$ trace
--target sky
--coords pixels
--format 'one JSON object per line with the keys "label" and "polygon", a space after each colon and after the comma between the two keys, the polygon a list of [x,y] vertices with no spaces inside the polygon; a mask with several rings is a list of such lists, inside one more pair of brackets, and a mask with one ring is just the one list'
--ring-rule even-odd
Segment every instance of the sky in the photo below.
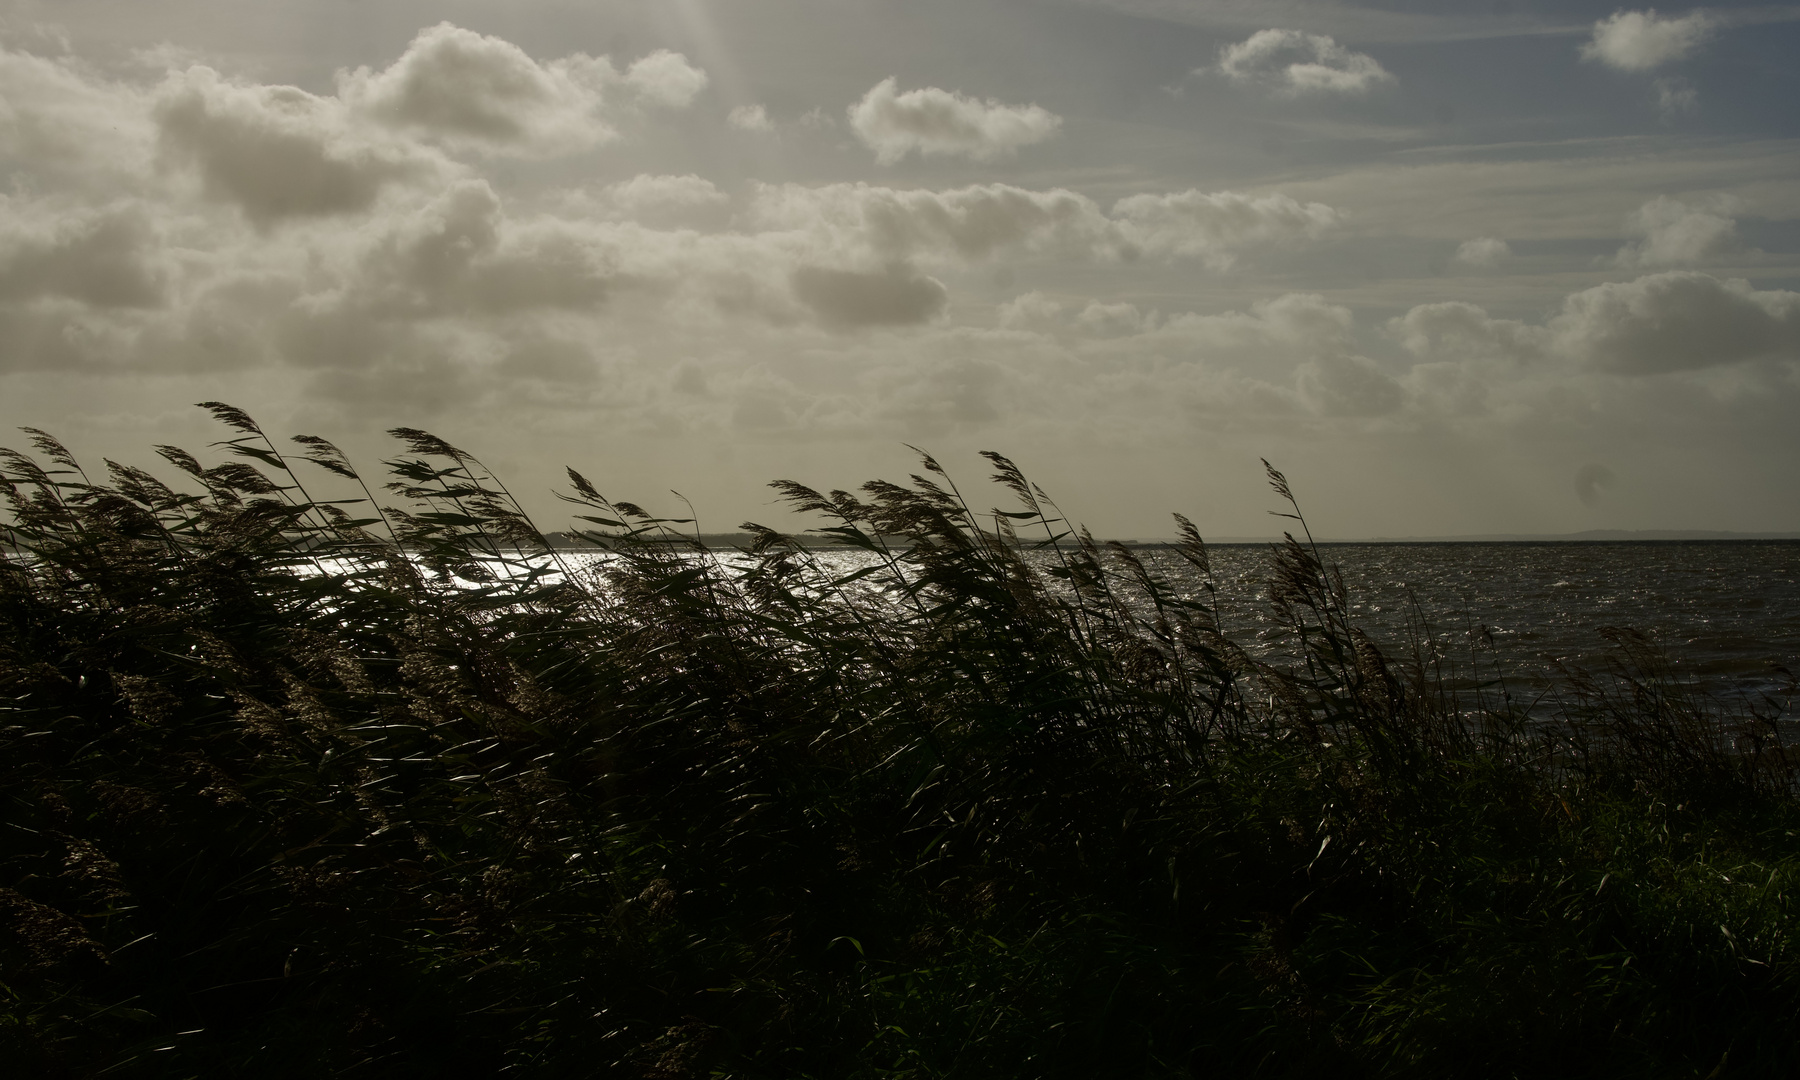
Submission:
{"label": "sky", "polygon": [[794,529],[766,482],[789,478],[824,490],[908,475],[928,450],[981,506],[1002,502],[977,451],[1000,450],[1099,535],[1161,537],[1179,510],[1210,536],[1276,532],[1260,458],[1285,471],[1316,533],[1338,537],[1675,529],[1800,532],[1800,5],[1638,9],[1606,3],[1218,0],[0,0],[0,429],[43,427],[96,466],[108,458],[174,476],[152,449],[227,438],[193,402],[227,400],[275,434],[329,437],[371,473],[400,451],[387,428],[422,427],[479,456],[550,530],[568,522],[553,494],[571,465],[607,494],[728,532],[747,520]]}

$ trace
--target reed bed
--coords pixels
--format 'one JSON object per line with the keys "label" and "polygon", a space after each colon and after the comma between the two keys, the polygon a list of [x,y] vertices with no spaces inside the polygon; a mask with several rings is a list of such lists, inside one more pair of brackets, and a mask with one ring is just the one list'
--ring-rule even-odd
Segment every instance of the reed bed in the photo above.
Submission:
{"label": "reed bed", "polygon": [[[237,408],[208,404],[227,432],[217,466],[162,446],[180,484],[111,461],[97,480],[48,434],[0,458],[7,501],[0,583],[0,1056],[18,1077],[819,1077],[1790,1076],[1800,1049],[1796,755],[1780,702],[1721,702],[1698,693],[1644,637],[1619,630],[1611,670],[1567,673],[1547,722],[1483,674],[1478,635],[1468,657],[1447,658],[1428,632],[1386,650],[1358,628],[1341,580],[1311,543],[1285,477],[1268,477],[1297,534],[1270,551],[1269,591],[1288,643],[1282,656],[1253,658],[1218,629],[1206,545],[1178,516],[1187,575],[1173,581],[1075,527],[1007,458],[987,454],[1007,510],[968,499],[929,455],[908,483],[871,482],[855,493],[775,485],[819,526],[800,538],[746,523],[753,542],[733,559],[570,471],[566,497],[597,562],[552,545],[477,458],[424,432],[403,428],[381,497],[333,445],[302,435],[286,450]],[[821,541],[864,553],[855,569],[817,555]]]}

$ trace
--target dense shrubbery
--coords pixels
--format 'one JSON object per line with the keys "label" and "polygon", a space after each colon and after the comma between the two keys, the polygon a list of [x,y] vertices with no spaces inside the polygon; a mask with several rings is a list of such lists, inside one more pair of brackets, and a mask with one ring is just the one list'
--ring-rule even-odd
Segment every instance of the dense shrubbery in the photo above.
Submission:
{"label": "dense shrubbery", "polygon": [[[874,482],[857,495],[778,485],[791,504],[824,517],[823,536],[871,556],[844,573],[767,529],[740,560],[700,558],[677,529],[570,476],[589,538],[614,552],[591,576],[563,563],[474,458],[421,432],[398,431],[412,456],[390,463],[408,511],[312,501],[290,461],[239,411],[215,405],[236,456],[211,470],[167,447],[195,495],[125,466],[92,483],[59,444],[38,436],[40,459],[8,454],[9,550],[0,566],[0,1056],[17,1076],[562,1076],[679,1077],[1680,1076],[1788,1074],[1796,1059],[1800,978],[1791,893],[1800,881],[1792,760],[1774,718],[1723,712],[1670,679],[1647,642],[1624,634],[1614,673],[1570,677],[1556,722],[1529,722],[1491,686],[1453,692],[1428,644],[1395,661],[1354,627],[1338,580],[1304,541],[1273,550],[1269,589],[1293,648],[1285,661],[1254,660],[1216,630],[1206,589],[1160,580],[1128,551],[1078,535],[1007,460],[991,456],[1016,510],[974,513],[930,459],[910,487]],[[302,455],[344,483],[356,475],[329,443],[302,438]],[[1182,520],[1193,581],[1207,580],[1206,548]]]}

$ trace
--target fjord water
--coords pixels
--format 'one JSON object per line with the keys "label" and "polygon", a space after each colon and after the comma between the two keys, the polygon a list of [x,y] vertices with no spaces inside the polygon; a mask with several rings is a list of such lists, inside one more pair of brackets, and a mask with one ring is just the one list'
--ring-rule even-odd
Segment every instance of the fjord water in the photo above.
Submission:
{"label": "fjord water", "polygon": [[[1524,688],[1556,685],[1558,669],[1601,671],[1615,655],[1605,632],[1615,628],[1639,631],[1668,655],[1677,676],[1721,698],[1776,699],[1790,718],[1800,709],[1800,699],[1785,701],[1800,667],[1800,540],[1702,541],[1321,543],[1318,551],[1325,565],[1341,571],[1354,622],[1392,658],[1409,659],[1422,635],[1429,638],[1456,683],[1505,677]],[[1291,652],[1292,644],[1269,603],[1270,544],[1209,544],[1216,610],[1222,630],[1239,646],[1264,659]],[[1130,549],[1175,595],[1203,599],[1202,583],[1190,566],[1166,546],[1139,543]],[[854,573],[875,561],[865,553],[827,547],[813,555],[834,574]],[[1150,605],[1127,590],[1125,601],[1148,617]],[[1049,568],[1060,560],[1041,548],[1031,558]],[[747,566],[748,561],[719,550],[726,563]]]}
{"label": "fjord water", "polygon": [[[1800,709],[1800,700],[1785,701],[1800,666],[1800,540],[1749,541],[1323,543],[1318,547],[1322,562],[1341,571],[1354,622],[1393,659],[1409,659],[1421,637],[1428,637],[1457,685],[1503,677],[1522,690],[1556,686],[1558,669],[1603,671],[1616,654],[1604,632],[1616,628],[1638,631],[1667,654],[1677,677],[1721,698],[1775,699],[1790,718]],[[1270,544],[1210,544],[1217,616],[1228,638],[1265,660],[1290,652],[1293,644],[1269,604]],[[1142,543],[1130,549],[1175,595],[1204,599],[1201,581],[1190,566],[1168,547]],[[839,575],[868,567],[872,557],[860,552],[826,549],[815,555]],[[1121,595],[1146,618],[1152,611],[1142,597],[1128,589]],[[1049,568],[1060,560],[1041,548],[1031,558]]]}
{"label": "fjord water", "polygon": [[[1723,695],[1778,693],[1787,680],[1773,665],[1800,672],[1800,541],[1324,544],[1319,551],[1327,564],[1340,567],[1352,609],[1364,629],[1392,654],[1404,655],[1414,609],[1452,659],[1465,658],[1484,627],[1493,647],[1481,647],[1482,664],[1497,663],[1500,674],[1536,682],[1559,663],[1575,667],[1600,667],[1608,654],[1603,628],[1628,627],[1647,633],[1669,652],[1680,673]],[[1241,642],[1258,639],[1272,644],[1277,631],[1266,601],[1267,545],[1222,545],[1211,548],[1222,625]],[[1146,563],[1179,582],[1183,566],[1171,553],[1152,549],[1142,553]]]}

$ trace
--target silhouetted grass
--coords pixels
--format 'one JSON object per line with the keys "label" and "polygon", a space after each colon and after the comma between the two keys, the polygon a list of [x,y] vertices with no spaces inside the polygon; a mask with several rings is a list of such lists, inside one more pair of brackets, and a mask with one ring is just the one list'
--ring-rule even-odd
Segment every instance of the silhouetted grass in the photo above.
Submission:
{"label": "silhouetted grass", "polygon": [[[1555,722],[1531,720],[1478,670],[1454,679],[1423,634],[1409,656],[1388,656],[1354,624],[1341,580],[1303,535],[1272,549],[1268,582],[1289,645],[1284,659],[1257,660],[1218,631],[1205,544],[1178,518],[1188,574],[1166,581],[1127,548],[1094,542],[1003,457],[988,454],[1013,510],[979,509],[929,457],[908,486],[874,482],[855,493],[776,485],[831,541],[866,554],[853,565],[754,524],[747,553],[719,557],[571,472],[568,498],[600,561],[553,549],[479,460],[423,432],[402,429],[385,508],[331,444],[305,436],[289,457],[238,409],[209,405],[232,433],[223,466],[161,447],[186,489],[122,465],[95,481],[51,437],[33,432],[37,457],[5,452],[6,552],[0,560],[0,1056],[17,1076],[544,1076],[697,1077],[1698,1076],[1790,1074],[1800,1008],[1792,890],[1800,883],[1792,742],[1773,709],[1725,708],[1691,690],[1646,639],[1619,631],[1616,669],[1567,675]],[[314,499],[318,481],[353,498]]]}

